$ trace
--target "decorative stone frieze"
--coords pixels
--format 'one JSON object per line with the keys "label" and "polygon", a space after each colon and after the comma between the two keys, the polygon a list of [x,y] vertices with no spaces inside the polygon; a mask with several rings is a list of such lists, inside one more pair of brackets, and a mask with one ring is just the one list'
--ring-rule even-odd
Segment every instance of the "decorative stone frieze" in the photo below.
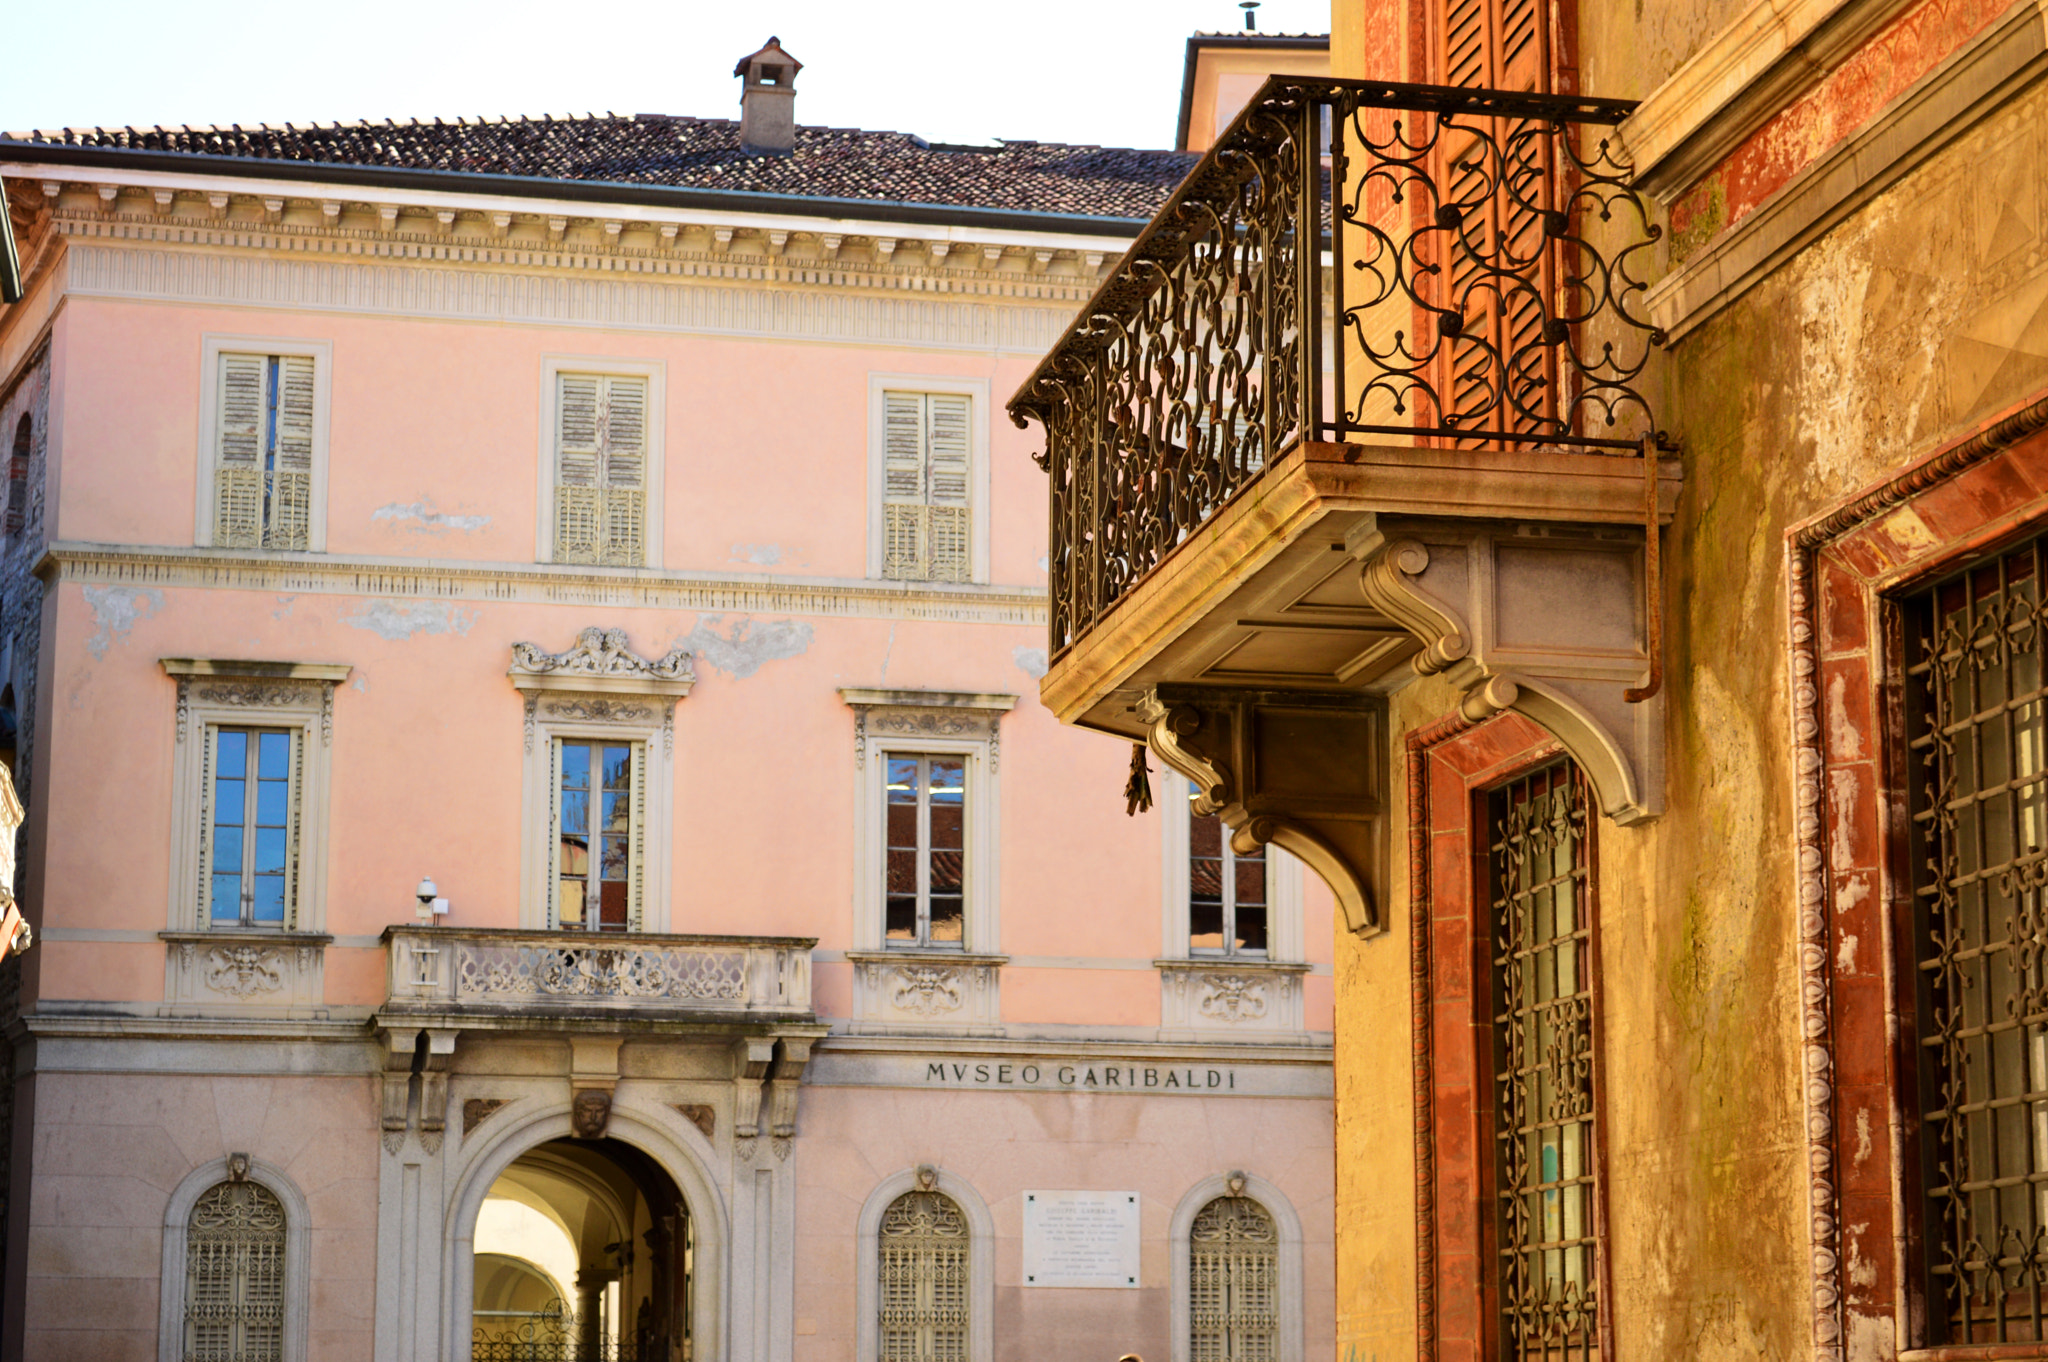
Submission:
{"label": "decorative stone frieze", "polygon": [[560,653],[550,653],[539,645],[528,642],[513,643],[509,674],[520,689],[599,691],[619,690],[675,696],[687,695],[695,680],[691,653],[681,648],[673,648],[656,660],[634,653],[625,630],[592,626],[580,630],[575,645]]}
{"label": "decorative stone frieze", "polygon": [[1161,1037],[1163,1041],[1234,1039],[1252,1040],[1297,1039],[1304,1037],[1302,981],[1309,968],[1304,964],[1277,964],[1261,960],[1196,958],[1160,960],[1162,994]]}
{"label": "decorative stone frieze", "polygon": [[981,1035],[1000,1034],[999,969],[1008,957],[848,951],[847,958],[854,966],[853,1033],[860,1034],[906,1032]]}
{"label": "decorative stone frieze", "polygon": [[333,939],[326,934],[251,931],[221,932],[164,931],[158,935],[166,944],[165,1016],[227,1015],[308,1018],[324,1016],[324,949]]}

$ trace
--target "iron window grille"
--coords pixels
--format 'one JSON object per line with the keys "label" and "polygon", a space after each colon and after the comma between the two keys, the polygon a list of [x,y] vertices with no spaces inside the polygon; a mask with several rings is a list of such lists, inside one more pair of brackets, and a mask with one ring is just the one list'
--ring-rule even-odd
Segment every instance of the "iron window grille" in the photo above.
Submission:
{"label": "iron window grille", "polygon": [[2041,1342],[2048,1280],[2048,928],[2048,784],[2044,784],[2042,627],[2043,541],[2038,539],[1957,573],[1904,603],[1907,753],[1923,1218],[1928,1330],[1943,1344]]}
{"label": "iron window grille", "polygon": [[886,754],[885,875],[884,927],[886,944],[893,947],[931,947],[965,949],[966,760],[964,756],[890,754]]}
{"label": "iron window grille", "polygon": [[1657,427],[1642,381],[1661,335],[1647,318],[1645,271],[1659,234],[1612,128],[1635,108],[1630,102],[1504,90],[1273,76],[1186,178],[1008,405],[1014,422],[1040,421],[1047,442],[1038,462],[1050,474],[1050,643],[1055,658],[1264,469],[1300,443],[1365,436],[1437,444],[1545,445],[1640,456]]}
{"label": "iron window grille", "polygon": [[1210,1202],[1198,1214],[1190,1231],[1190,1362],[1275,1362],[1279,1354],[1278,1263],[1278,1232],[1272,1216],[1257,1201],[1242,1197],[1221,1197]]}
{"label": "iron window grille", "polygon": [[286,1232],[285,1211],[273,1192],[252,1181],[218,1183],[200,1198],[188,1220],[187,1272],[183,1362],[280,1362],[283,1354]]}
{"label": "iron window grille", "polygon": [[1568,1362],[1599,1357],[1600,1212],[1596,1146],[1595,1036],[1593,1012],[1593,913],[1587,797],[1583,780],[1570,762],[1560,761],[1511,782],[1487,795],[1496,1170],[1496,1208],[1500,1357],[1515,1362]]}
{"label": "iron window grille", "polygon": [[301,744],[297,733],[287,730],[214,726],[208,732],[210,764],[205,843],[209,925],[219,928],[284,928],[292,923],[296,893]]}
{"label": "iron window grille", "polygon": [[969,1356],[970,1236],[965,1217],[956,1203],[939,1191],[911,1191],[893,1201],[883,1215],[878,1237],[880,1306],[877,1323],[880,1362],[966,1362]]}
{"label": "iron window grille", "polygon": [[1228,833],[1218,816],[1197,814],[1192,806],[1199,793],[1189,788],[1189,950],[1193,955],[1265,956],[1269,949],[1269,866],[1265,845],[1250,853],[1239,853],[1231,847]]}

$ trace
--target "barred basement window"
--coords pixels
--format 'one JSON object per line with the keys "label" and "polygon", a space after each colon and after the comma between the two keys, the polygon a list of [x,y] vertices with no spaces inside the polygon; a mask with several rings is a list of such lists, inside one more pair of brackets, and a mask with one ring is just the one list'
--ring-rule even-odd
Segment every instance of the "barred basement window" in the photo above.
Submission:
{"label": "barred basement window", "polygon": [[1273,1218],[1257,1201],[1243,1197],[1221,1197],[1209,1202],[1196,1217],[1190,1235],[1190,1362],[1272,1362],[1279,1357],[1278,1236]]}
{"label": "barred basement window", "polygon": [[1965,570],[1906,603],[1908,777],[1916,975],[1925,1252],[1931,1343],[1967,1344],[2041,1341],[2048,1288],[2048,935],[2048,811],[2044,811],[2043,540]]}
{"label": "barred basement window", "polygon": [[266,1187],[247,1181],[219,1183],[202,1195],[188,1219],[187,1270],[183,1355],[185,1362],[282,1362],[284,1337],[286,1217],[281,1203]]}
{"label": "barred basement window", "polygon": [[1594,1028],[1590,972],[1593,955],[1586,786],[1570,762],[1557,762],[1489,794],[1488,821],[1495,1083],[1493,1122],[1496,1154],[1501,1359],[1589,1359],[1598,1356],[1599,1235],[1595,1146]]}
{"label": "barred basement window", "polygon": [[212,542],[215,547],[303,551],[309,549],[314,455],[315,360],[311,355],[220,354],[213,481],[215,519]]}
{"label": "barred basement window", "polygon": [[972,401],[967,395],[891,391],[884,392],[883,578],[966,582],[972,578],[970,481],[972,447],[970,425]]}
{"label": "barred basement window", "polygon": [[563,372],[555,374],[556,396],[554,560],[563,563],[637,567],[647,565],[646,536],[649,381],[646,377]]}
{"label": "barred basement window", "polygon": [[895,1199],[885,1211],[879,1230],[879,1356],[882,1362],[966,1362],[969,1357],[969,1230],[959,1206],[941,1192],[911,1191]]}

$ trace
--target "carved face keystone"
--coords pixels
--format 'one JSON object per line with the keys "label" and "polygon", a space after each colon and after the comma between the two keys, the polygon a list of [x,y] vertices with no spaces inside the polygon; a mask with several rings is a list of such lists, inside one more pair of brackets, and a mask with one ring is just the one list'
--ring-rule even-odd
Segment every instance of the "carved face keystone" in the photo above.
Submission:
{"label": "carved face keystone", "polygon": [[572,1131],[578,1138],[591,1139],[601,1138],[606,1132],[611,1102],[610,1094],[599,1089],[583,1089],[575,1093],[572,1105]]}

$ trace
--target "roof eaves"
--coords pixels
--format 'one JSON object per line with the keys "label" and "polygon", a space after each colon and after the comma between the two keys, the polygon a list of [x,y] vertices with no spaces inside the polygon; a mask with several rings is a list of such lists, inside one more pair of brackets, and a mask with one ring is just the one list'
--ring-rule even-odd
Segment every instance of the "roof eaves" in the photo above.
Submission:
{"label": "roof eaves", "polygon": [[591,201],[826,218],[877,218],[917,225],[952,225],[1135,238],[1150,219],[1071,213],[1048,213],[958,205],[744,191],[421,169],[26,142],[0,136],[0,159],[29,164],[77,164],[114,168],[210,174],[227,177],[373,186],[387,189],[508,194],[582,202]]}

